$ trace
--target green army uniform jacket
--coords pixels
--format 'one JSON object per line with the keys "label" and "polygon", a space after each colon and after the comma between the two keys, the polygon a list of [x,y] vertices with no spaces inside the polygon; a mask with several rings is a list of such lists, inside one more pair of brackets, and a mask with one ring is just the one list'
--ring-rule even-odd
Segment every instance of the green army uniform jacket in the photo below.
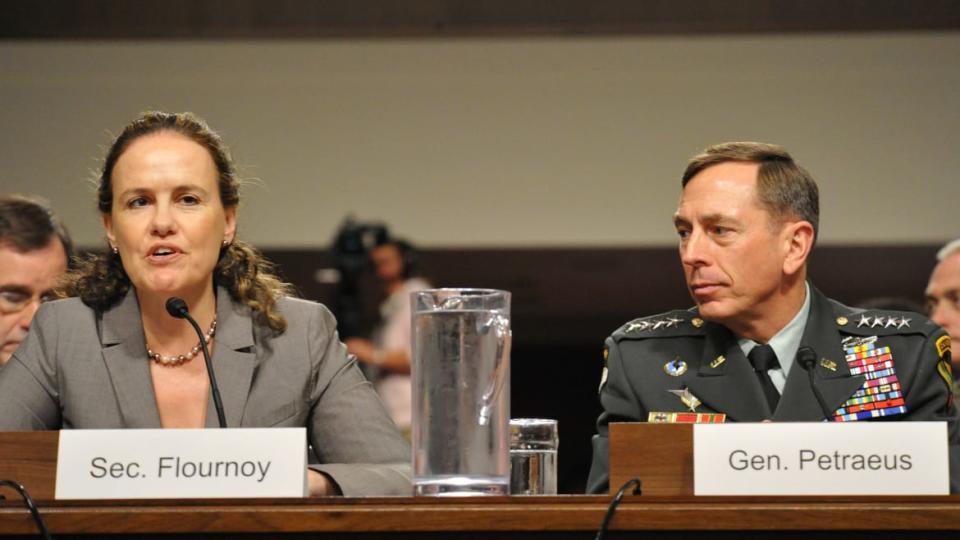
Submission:
{"label": "green army uniform jacket", "polygon": [[[628,322],[605,341],[606,363],[600,389],[601,412],[593,442],[593,459],[587,485],[588,494],[608,492],[608,424],[612,422],[646,422],[650,413],[691,412],[691,408],[679,395],[684,388],[697,398],[695,413],[725,413],[727,422],[758,422],[768,419],[783,422],[822,422],[824,415],[809,384],[808,375],[796,361],[791,368],[776,410],[771,412],[753,368],[739,346],[736,338],[725,326],[700,319],[695,307]],[[905,413],[894,407],[882,412],[890,415],[869,420],[947,421],[951,475],[951,493],[960,491],[960,421],[951,396],[950,340],[939,326],[914,312],[866,311],[845,306],[824,296],[811,286],[811,306],[799,347],[810,346],[817,354],[818,362],[814,367],[817,383],[830,410],[841,414],[850,411],[847,401],[864,386],[867,376],[852,374],[847,361],[853,346],[888,347],[902,394]]]}

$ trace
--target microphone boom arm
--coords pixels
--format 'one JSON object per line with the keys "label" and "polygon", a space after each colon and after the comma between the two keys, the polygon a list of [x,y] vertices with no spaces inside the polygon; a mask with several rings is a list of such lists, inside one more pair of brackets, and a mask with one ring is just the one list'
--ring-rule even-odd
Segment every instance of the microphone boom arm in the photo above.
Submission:
{"label": "microphone boom arm", "polygon": [[172,317],[186,319],[198,335],[206,367],[210,382],[211,392],[218,418],[220,428],[227,428],[227,424],[224,410],[220,394],[206,340],[203,331],[198,324],[189,313],[187,304],[184,300],[178,297],[172,297],[167,300],[165,305],[168,312]]}
{"label": "microphone boom arm", "polygon": [[807,373],[811,389],[820,407],[826,421],[835,421],[832,412],[826,403],[825,399],[820,389],[815,380],[815,366],[817,355],[815,351],[810,347],[804,346],[799,349],[797,355],[797,362]]}

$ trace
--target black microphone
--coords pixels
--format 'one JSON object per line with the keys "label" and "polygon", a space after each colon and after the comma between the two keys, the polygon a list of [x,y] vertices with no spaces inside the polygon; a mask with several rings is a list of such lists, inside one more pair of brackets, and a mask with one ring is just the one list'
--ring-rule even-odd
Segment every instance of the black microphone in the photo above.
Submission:
{"label": "black microphone", "polygon": [[198,324],[189,313],[187,303],[182,298],[176,297],[169,297],[165,305],[167,311],[172,317],[186,319],[191,325],[198,335],[210,382],[213,399],[219,422],[221,428],[227,428],[224,410],[215,376],[204,333]]}
{"label": "black microphone", "polygon": [[835,421],[832,412],[827,405],[823,396],[816,382],[814,374],[814,368],[818,355],[811,347],[803,346],[798,350],[796,358],[798,364],[807,372],[811,388],[827,421]]}

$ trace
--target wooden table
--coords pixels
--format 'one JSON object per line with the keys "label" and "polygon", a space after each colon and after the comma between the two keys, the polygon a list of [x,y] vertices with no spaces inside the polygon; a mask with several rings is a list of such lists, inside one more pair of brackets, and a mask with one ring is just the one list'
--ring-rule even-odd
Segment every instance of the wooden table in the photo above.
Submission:
{"label": "wooden table", "polygon": [[[609,502],[609,496],[572,496],[437,498],[342,498],[175,501],[44,501],[39,506],[54,538],[186,538],[203,534],[205,538],[377,538],[393,536],[403,538],[593,538]],[[610,533],[609,538],[636,536],[646,538],[830,538],[957,538],[960,527],[960,497],[722,497],[631,497],[625,498],[611,524],[611,531],[631,531],[636,534]],[[25,508],[8,494],[8,501],[0,507],[0,538],[35,535],[35,528]]]}
{"label": "wooden table", "polygon": [[[54,501],[54,482],[58,434],[54,432],[24,433],[0,433],[0,478],[15,478],[30,489],[54,538],[151,538],[375,538],[530,538],[593,539],[609,504],[610,497],[581,495],[448,498],[414,497],[128,501]],[[719,539],[772,538],[783,540],[833,537],[847,540],[891,538],[960,538],[960,496],[912,497],[693,497],[692,492],[692,458],[689,426],[633,425],[613,426],[610,433],[625,431],[611,446],[611,462],[620,469],[610,476],[644,477],[644,496],[626,496],[611,524],[609,537]],[[28,512],[12,490],[1,489],[8,500],[0,505],[0,538],[36,538],[35,527]],[[655,439],[659,444],[640,444]]]}

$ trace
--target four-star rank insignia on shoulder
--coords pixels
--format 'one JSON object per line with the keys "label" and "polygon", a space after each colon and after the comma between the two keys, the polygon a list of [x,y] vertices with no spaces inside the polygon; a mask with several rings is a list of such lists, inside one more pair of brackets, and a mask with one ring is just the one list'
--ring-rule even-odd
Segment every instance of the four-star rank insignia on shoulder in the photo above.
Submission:
{"label": "four-star rank insignia on shoulder", "polygon": [[613,338],[618,341],[624,339],[640,339],[662,337],[671,337],[702,334],[703,320],[690,311],[682,310],[676,310],[667,313],[636,319],[627,323],[614,332]]}
{"label": "four-star rank insignia on shoulder", "polygon": [[650,330],[657,330],[661,328],[673,328],[678,326],[684,320],[674,317],[665,317],[652,320],[640,320],[629,323],[624,331],[628,333],[635,332],[640,332]]}
{"label": "four-star rank insignia on shoulder", "polygon": [[868,332],[877,335],[887,335],[907,333],[917,330],[916,322],[909,312],[881,311],[877,312],[863,311],[840,316],[836,318],[837,325],[852,333],[864,333]]}

